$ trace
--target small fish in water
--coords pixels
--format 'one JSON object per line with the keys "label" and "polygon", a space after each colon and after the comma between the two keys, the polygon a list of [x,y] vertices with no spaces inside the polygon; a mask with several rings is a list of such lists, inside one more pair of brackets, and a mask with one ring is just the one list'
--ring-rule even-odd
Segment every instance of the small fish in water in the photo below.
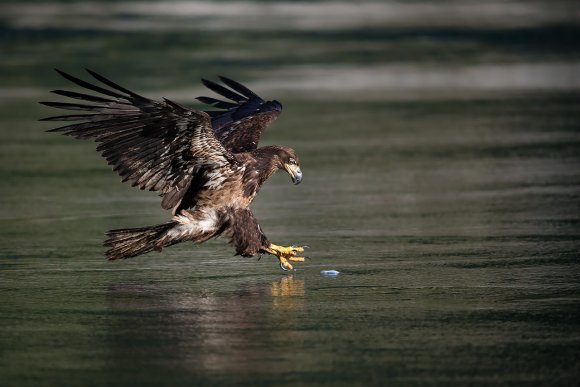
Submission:
{"label": "small fish in water", "polygon": [[335,270],[322,270],[320,273],[321,275],[326,276],[337,276],[341,273],[339,271]]}

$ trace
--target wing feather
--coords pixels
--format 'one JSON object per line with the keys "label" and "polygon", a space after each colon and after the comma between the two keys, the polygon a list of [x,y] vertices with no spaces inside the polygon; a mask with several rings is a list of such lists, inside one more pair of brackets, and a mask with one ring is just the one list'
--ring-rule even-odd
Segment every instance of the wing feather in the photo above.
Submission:
{"label": "wing feather", "polygon": [[111,96],[117,98],[123,99],[125,97],[122,95],[117,93],[90,83],[75,77],[60,70],[55,69],[58,73],[66,79],[78,85],[87,89],[95,91],[99,93]]}
{"label": "wing feather", "polygon": [[207,104],[213,105],[215,107],[222,109],[229,109],[238,106],[234,103],[223,101],[214,98],[208,97],[198,97],[197,99],[201,102]]}
{"label": "wing feather", "polygon": [[147,101],[148,99],[137,94],[115,83],[101,75],[89,69],[85,69],[89,74],[99,81],[106,85],[124,93],[131,96],[131,97],[143,100],[143,101]]}
{"label": "wing feather", "polygon": [[212,126],[217,137],[226,149],[234,153],[248,152],[257,148],[263,130],[279,116],[283,106],[277,101],[265,101],[255,93],[245,86],[231,79],[220,76],[220,80],[232,90],[213,82],[203,79],[203,84],[211,90],[231,101],[226,101],[204,96],[196,98],[201,102],[223,110],[206,111],[211,118]]}
{"label": "wing feather", "polygon": [[223,76],[219,76],[220,80],[228,86],[246,97],[250,99],[253,98],[260,98],[260,97],[248,88],[245,86],[233,80]]}
{"label": "wing feather", "polygon": [[87,101],[96,102],[113,103],[116,101],[111,99],[94,96],[81,93],[68,91],[64,90],[53,90],[52,93],[63,96],[75,99],[83,100]]}
{"label": "wing feather", "polygon": [[239,103],[245,100],[243,96],[236,93],[214,82],[202,78],[202,83],[208,88],[213,91],[229,99]]}
{"label": "wing feather", "polygon": [[89,105],[72,103],[52,102],[42,102],[42,104],[51,107],[59,108],[67,110],[79,110],[83,111],[85,110],[89,110],[102,107],[99,105]]}
{"label": "wing feather", "polygon": [[56,71],[70,81],[86,89],[102,94],[98,96],[62,90],[54,90],[55,94],[79,100],[91,102],[88,104],[61,102],[40,102],[47,106],[61,109],[86,112],[86,114],[73,114],[46,118],[42,121],[76,121],[78,122],[49,130],[82,139],[94,139],[98,144],[97,149],[118,174],[126,181],[139,188],[159,191],[161,195],[169,195],[161,201],[163,208],[171,208],[179,203],[192,179],[192,173],[222,173],[228,176],[234,174],[237,161],[230,151],[224,148],[213,132],[210,116],[204,112],[188,109],[170,100],[154,101],[137,94],[88,69],[88,73],[106,87],[93,84],[59,70]]}

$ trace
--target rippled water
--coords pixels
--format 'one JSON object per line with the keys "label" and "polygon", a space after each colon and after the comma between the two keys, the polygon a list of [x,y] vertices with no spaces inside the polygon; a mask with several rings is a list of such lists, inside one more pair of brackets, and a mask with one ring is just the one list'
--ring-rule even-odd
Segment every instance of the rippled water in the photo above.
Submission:
{"label": "rippled water", "polygon": [[[579,251],[580,171],[579,45],[571,37],[579,31],[569,2],[538,2],[529,8],[522,2],[497,3],[482,15],[512,15],[545,15],[509,27],[503,20],[470,28],[467,21],[483,9],[460,6],[450,20],[429,2],[370,4],[402,11],[423,5],[423,14],[394,23],[377,13],[365,28],[365,7],[342,28],[336,21],[321,28],[312,28],[313,19],[347,12],[321,2],[304,25],[283,24],[260,29],[245,27],[249,11],[240,20],[208,3],[195,3],[206,10],[201,25],[232,22],[236,32],[223,28],[193,31],[181,26],[196,14],[168,15],[171,10],[190,3],[172,3],[163,16],[147,13],[151,3],[46,3],[40,8],[9,2],[2,3],[0,78],[0,197],[0,385],[308,385],[511,384],[573,385],[580,375]],[[199,246],[183,244],[124,262],[105,262],[101,242],[107,229],[160,223],[168,219],[156,195],[123,185],[88,143],[43,132],[48,126],[35,120],[53,113],[35,101],[49,99],[48,90],[69,87],[50,67],[81,74],[83,66],[96,69],[150,97],[169,97],[189,104],[201,91],[197,78],[223,74],[240,80],[263,95],[283,101],[284,113],[268,131],[263,142],[293,146],[299,153],[305,178],[301,185],[293,186],[286,175],[273,176],[258,197],[254,210],[269,238],[277,244],[309,244],[311,259],[291,274],[280,271],[274,259],[232,258],[233,249],[220,239]],[[116,21],[139,25],[166,23],[169,16],[177,18],[174,28],[120,30]],[[223,2],[222,6],[260,8],[261,3]],[[101,26],[77,24],[93,13]],[[339,276],[321,276],[323,270],[339,270]],[[291,6],[292,16],[300,12],[304,4]],[[274,6],[272,20],[284,18]]]}

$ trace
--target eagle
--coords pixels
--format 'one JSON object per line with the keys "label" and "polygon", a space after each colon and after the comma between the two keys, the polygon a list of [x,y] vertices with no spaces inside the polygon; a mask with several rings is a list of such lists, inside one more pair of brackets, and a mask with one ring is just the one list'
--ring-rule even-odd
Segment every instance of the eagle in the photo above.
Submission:
{"label": "eagle", "polygon": [[286,170],[295,185],[302,181],[299,159],[294,150],[283,146],[257,146],[262,133],[281,113],[282,105],[276,100],[266,101],[239,82],[220,76],[221,84],[202,78],[203,85],[225,99],[201,96],[196,99],[214,109],[205,111],[188,108],[168,99],[152,100],[127,89],[97,73],[87,69],[94,80],[90,82],[56,69],[61,76],[86,90],[78,91],[56,90],[51,92],[72,99],[67,102],[39,102],[50,107],[75,111],[76,113],[45,118],[40,121],[67,121],[67,125],[48,130],[81,139],[92,139],[98,143],[97,149],[124,182],[128,182],[142,190],[146,189],[160,193],[162,209],[173,210],[170,222],[146,227],[109,230],[104,244],[108,249],[105,254],[109,260],[130,258],[186,241],[201,243],[218,236],[227,237],[238,255],[249,257],[267,253],[276,256],[282,270],[292,270],[294,262],[303,262],[305,257],[299,256],[307,246],[280,246],[270,242],[261,228],[250,207],[263,184],[278,170]]}

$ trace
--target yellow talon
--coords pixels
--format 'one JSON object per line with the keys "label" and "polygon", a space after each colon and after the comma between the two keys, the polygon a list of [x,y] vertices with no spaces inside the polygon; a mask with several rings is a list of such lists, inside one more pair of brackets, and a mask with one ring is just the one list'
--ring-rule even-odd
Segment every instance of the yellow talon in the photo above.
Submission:
{"label": "yellow talon", "polygon": [[277,256],[280,263],[280,267],[284,270],[292,270],[293,266],[289,261],[296,262],[304,262],[305,258],[303,257],[296,256],[297,253],[305,251],[303,247],[297,247],[293,246],[287,247],[279,246],[274,244],[270,244],[270,246],[265,250],[269,253]]}
{"label": "yellow talon", "polygon": [[281,269],[286,271],[289,270],[293,270],[293,265],[289,263],[287,259],[283,257],[278,257],[280,264]]}

